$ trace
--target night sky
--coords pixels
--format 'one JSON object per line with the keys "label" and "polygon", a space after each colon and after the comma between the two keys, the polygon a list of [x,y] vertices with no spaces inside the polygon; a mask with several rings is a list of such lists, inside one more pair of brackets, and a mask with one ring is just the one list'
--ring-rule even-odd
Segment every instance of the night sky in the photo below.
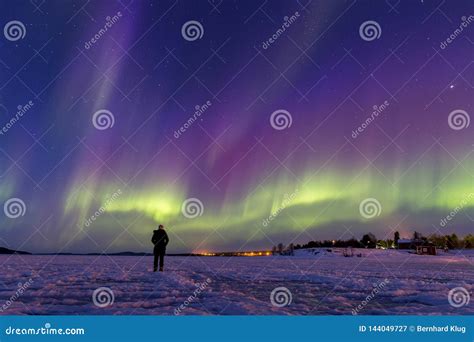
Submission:
{"label": "night sky", "polygon": [[[474,2],[468,0],[451,3],[438,0],[366,1],[129,1],[1,1],[0,81],[0,246],[39,252],[84,252],[151,251],[151,232],[162,222],[170,234],[169,252],[194,252],[268,248],[278,243],[303,243],[315,239],[347,239],[371,231],[380,239],[392,237],[395,229],[408,238],[413,232],[464,235],[474,230],[474,181],[473,130],[469,115],[473,113],[474,57]],[[453,217],[445,226],[440,223],[448,214]]]}

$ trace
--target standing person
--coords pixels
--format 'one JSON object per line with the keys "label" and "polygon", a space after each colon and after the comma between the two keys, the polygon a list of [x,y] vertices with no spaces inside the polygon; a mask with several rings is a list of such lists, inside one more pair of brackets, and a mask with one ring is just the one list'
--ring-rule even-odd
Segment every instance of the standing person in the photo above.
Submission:
{"label": "standing person", "polygon": [[164,258],[166,251],[166,247],[169,241],[168,235],[164,229],[164,226],[160,224],[158,230],[153,230],[153,235],[151,240],[154,245],[154,272],[158,271],[157,270],[158,262],[158,257],[160,260],[160,267],[159,272],[163,272]]}

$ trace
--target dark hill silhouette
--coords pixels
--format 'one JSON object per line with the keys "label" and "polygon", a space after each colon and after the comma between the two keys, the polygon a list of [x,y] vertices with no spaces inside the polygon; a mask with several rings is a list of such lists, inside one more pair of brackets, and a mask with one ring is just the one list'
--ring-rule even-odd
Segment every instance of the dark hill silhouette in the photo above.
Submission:
{"label": "dark hill silhouette", "polygon": [[[96,256],[100,255],[115,256],[153,256],[153,253],[139,252],[134,252],[128,251],[113,253],[73,253],[69,252],[51,253],[29,253],[31,252],[12,250],[4,247],[0,247],[0,255],[5,254],[10,254],[33,255],[48,255],[79,256]],[[199,256],[199,254],[187,253],[179,253],[175,254],[167,254],[170,256]]]}
{"label": "dark hill silhouette", "polygon": [[19,251],[8,249],[9,248],[0,247],[0,254],[15,254],[30,255],[31,253],[23,251]]}

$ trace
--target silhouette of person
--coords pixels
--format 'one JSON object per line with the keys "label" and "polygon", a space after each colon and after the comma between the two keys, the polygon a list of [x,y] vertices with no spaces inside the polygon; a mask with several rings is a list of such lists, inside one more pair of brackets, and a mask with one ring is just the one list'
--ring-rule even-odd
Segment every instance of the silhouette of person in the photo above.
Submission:
{"label": "silhouette of person", "polygon": [[164,264],[164,258],[166,251],[166,247],[169,241],[168,235],[164,229],[164,226],[160,224],[158,230],[153,230],[153,235],[151,240],[154,245],[154,272],[157,272],[158,260],[159,259],[160,268],[159,271],[162,272]]}

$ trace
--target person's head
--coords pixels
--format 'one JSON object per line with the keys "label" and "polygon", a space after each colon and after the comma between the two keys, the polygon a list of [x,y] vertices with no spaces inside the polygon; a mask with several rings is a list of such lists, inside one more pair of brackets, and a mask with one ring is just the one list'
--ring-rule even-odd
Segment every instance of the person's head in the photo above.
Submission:
{"label": "person's head", "polygon": [[164,229],[164,226],[160,224],[158,228],[160,229]]}

